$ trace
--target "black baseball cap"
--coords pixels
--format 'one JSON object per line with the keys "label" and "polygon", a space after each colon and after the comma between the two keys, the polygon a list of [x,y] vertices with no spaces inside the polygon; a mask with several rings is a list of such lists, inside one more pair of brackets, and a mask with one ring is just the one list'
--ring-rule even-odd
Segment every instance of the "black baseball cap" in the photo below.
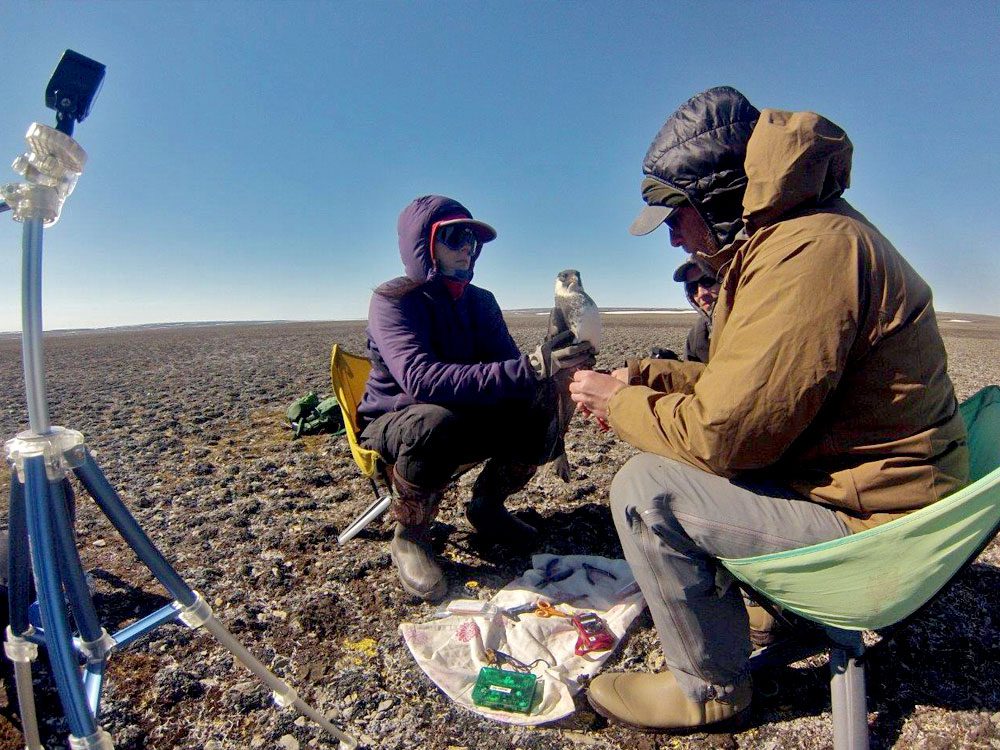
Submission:
{"label": "black baseball cap", "polygon": [[647,205],[640,213],[629,228],[630,233],[636,236],[645,235],[653,231],[669,218],[677,208],[689,202],[686,193],[654,177],[646,176],[641,183],[642,196]]}

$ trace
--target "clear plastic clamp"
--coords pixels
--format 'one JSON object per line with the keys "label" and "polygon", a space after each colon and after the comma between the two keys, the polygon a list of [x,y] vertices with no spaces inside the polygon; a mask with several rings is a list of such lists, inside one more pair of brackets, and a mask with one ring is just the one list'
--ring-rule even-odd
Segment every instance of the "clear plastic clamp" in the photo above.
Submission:
{"label": "clear plastic clamp", "polygon": [[19,481],[23,484],[25,480],[24,463],[26,459],[40,456],[44,456],[47,478],[52,481],[58,481],[63,479],[69,471],[82,465],[86,457],[86,447],[83,434],[78,431],[57,426],[52,426],[47,434],[37,434],[30,431],[22,432],[5,443],[5,456],[9,464],[16,469]]}
{"label": "clear plastic clamp", "polygon": [[73,191],[87,161],[86,152],[73,138],[55,129],[36,122],[29,127],[25,137],[29,151],[15,159],[12,165],[13,169],[24,177],[27,182],[19,183],[8,183],[0,186],[0,194],[11,209],[15,220],[23,221],[40,218],[45,226],[51,226],[58,220],[65,200]]}

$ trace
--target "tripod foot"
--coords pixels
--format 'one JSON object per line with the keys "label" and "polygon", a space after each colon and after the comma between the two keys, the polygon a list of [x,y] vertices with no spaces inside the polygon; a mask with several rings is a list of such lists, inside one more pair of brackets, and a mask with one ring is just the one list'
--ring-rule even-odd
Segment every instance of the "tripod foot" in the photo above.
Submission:
{"label": "tripod foot", "polygon": [[110,734],[98,727],[97,731],[90,735],[83,737],[69,736],[69,746],[71,750],[114,750],[114,746]]}
{"label": "tripod foot", "polygon": [[[22,729],[27,750],[43,750],[39,734],[34,696],[31,663],[37,658],[38,646],[23,637],[14,635],[9,625],[6,630],[6,640],[4,644],[4,650],[14,667],[15,685],[21,717]],[[24,635],[29,635],[35,631],[30,625]]]}
{"label": "tripod foot", "polygon": [[324,716],[299,698],[296,691],[272,672],[243,646],[216,617],[207,603],[199,592],[193,591],[195,599],[190,605],[185,606],[176,601],[173,606],[180,610],[179,619],[192,629],[204,626],[207,631],[245,667],[272,690],[274,700],[277,706],[284,707],[292,706],[300,713],[313,721],[339,741],[341,750],[355,750],[359,744],[353,736],[338,729]]}

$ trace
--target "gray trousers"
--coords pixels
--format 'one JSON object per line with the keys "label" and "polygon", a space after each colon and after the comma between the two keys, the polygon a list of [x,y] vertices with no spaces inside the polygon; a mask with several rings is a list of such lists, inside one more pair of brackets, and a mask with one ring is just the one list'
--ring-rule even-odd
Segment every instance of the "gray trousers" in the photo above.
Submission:
{"label": "gray trousers", "polygon": [[610,490],[612,513],[624,553],[647,602],[662,645],[666,663],[688,697],[697,702],[726,695],[748,678],[749,637],[747,615],[739,588],[715,558],[750,556],[800,547],[848,535],[850,531],[833,510],[803,499],[781,485],[732,481],[647,452],[631,458],[615,476]]}

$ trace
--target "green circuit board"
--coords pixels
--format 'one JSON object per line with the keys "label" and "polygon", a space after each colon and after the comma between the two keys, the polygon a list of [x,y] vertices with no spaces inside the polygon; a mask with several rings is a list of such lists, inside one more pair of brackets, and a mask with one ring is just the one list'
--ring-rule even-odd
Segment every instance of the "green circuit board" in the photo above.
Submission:
{"label": "green circuit board", "polygon": [[500,669],[492,667],[482,667],[472,691],[472,700],[475,705],[492,709],[511,712],[530,713],[537,684],[537,678],[534,674]]}

